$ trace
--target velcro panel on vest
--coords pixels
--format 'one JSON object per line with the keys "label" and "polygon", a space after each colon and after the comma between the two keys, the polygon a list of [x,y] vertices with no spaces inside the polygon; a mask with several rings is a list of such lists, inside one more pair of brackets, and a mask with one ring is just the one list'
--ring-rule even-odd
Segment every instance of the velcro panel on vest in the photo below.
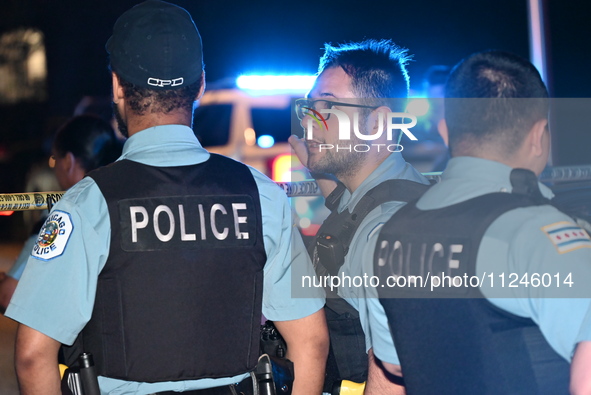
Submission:
{"label": "velcro panel on vest", "polygon": [[476,274],[475,260],[482,237],[492,222],[502,214],[515,208],[531,206],[534,202],[527,196],[499,192],[485,195],[460,203],[439,209],[431,210],[419,210],[414,202],[409,203],[396,212],[383,226],[379,235],[374,256],[374,274],[380,277],[380,283],[388,286],[378,288],[379,298],[400,297],[418,298],[447,297],[483,297],[478,288],[471,287],[469,281],[464,280],[464,275],[468,279]]}
{"label": "velcro panel on vest", "polygon": [[[546,200],[505,193],[493,193],[440,209],[423,211],[416,208],[415,202],[410,203],[397,212],[383,227],[378,240],[374,257],[374,269],[382,284],[395,279],[415,277],[414,286],[407,281],[405,286],[377,288],[387,316],[403,371],[408,394],[535,394],[568,393],[568,363],[550,347],[533,321],[512,315],[495,307],[485,299],[479,289],[474,287],[456,287],[451,283],[442,284],[432,290],[427,276],[473,276],[476,272],[476,258],[482,237],[492,222],[504,213],[515,208],[548,203]],[[548,366],[556,371],[543,378]],[[417,286],[422,282],[427,283],[426,287]]]}
{"label": "velcro panel on vest", "polygon": [[253,369],[258,361],[264,263],[266,258],[263,242],[261,213],[257,186],[248,168],[238,162],[213,154],[208,161],[198,165],[166,168],[159,168],[128,161],[121,161],[91,174],[108,202],[111,225],[111,247],[106,265],[100,275],[92,319],[84,330],[84,349],[93,353],[98,372],[103,376],[132,381],[153,382],[225,377],[241,374]]}

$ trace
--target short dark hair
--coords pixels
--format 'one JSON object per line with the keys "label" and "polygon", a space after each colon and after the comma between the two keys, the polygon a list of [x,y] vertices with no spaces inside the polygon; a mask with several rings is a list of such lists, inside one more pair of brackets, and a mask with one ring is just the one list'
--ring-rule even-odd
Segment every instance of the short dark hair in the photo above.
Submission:
{"label": "short dark hair", "polygon": [[[390,40],[379,40],[369,39],[365,41],[342,44],[335,46],[325,43],[325,52],[320,61],[318,75],[328,68],[341,67],[351,79],[352,91],[360,98],[368,99],[379,98],[407,98],[409,88],[409,77],[406,68],[407,63],[410,59],[406,49],[399,47]],[[376,103],[381,106],[380,101]]]}
{"label": "short dark hair", "polygon": [[143,115],[147,112],[154,113],[162,113],[167,114],[174,110],[185,110],[188,114],[192,114],[194,103],[202,85],[201,79],[194,83],[177,89],[161,90],[155,90],[138,86],[118,76],[121,85],[123,89],[127,102],[132,110],[139,115]]}
{"label": "short dark hair", "polygon": [[122,154],[122,144],[117,138],[112,128],[109,123],[99,117],[94,115],[87,114],[73,117],[64,124],[57,132],[53,142],[53,149],[56,154],[64,157],[66,153],[71,152],[87,173],[97,168],[108,164],[116,160]]}
{"label": "short dark hair", "polygon": [[515,152],[521,145],[527,133],[536,122],[548,118],[548,91],[537,70],[530,62],[512,53],[491,50],[470,55],[454,67],[447,81],[445,92],[445,115],[449,136],[449,147],[453,154],[466,151],[486,142],[495,142],[508,154]]}

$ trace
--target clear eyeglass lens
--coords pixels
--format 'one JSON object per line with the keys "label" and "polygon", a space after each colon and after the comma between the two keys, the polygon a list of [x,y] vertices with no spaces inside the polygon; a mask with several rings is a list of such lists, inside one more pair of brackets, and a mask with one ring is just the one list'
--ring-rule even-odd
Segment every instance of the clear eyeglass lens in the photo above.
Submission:
{"label": "clear eyeglass lens", "polygon": [[304,118],[309,110],[307,109],[311,107],[308,100],[301,100],[296,103],[296,108],[298,117],[300,120]]}
{"label": "clear eyeglass lens", "polygon": [[[312,109],[319,112],[322,110],[330,109],[331,105],[329,101],[323,100],[302,100],[296,102],[296,111],[297,115],[300,120],[304,118],[310,111]],[[330,114],[327,114],[326,120]]]}
{"label": "clear eyeglass lens", "polygon": [[325,110],[330,108],[329,102],[324,100],[320,100],[315,103],[315,110],[319,111],[321,110]]}

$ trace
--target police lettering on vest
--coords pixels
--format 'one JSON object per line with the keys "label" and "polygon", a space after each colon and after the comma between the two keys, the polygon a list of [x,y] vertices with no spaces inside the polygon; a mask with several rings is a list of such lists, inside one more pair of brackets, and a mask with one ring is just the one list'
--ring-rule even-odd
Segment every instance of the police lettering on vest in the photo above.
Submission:
{"label": "police lettering on vest", "polygon": [[[518,208],[551,204],[539,191],[535,174],[528,172],[520,175],[519,169],[512,171],[513,193],[491,193],[438,209],[420,210],[413,201],[397,211],[381,229],[374,257],[374,272],[385,285],[389,278],[415,280],[389,287],[379,287],[377,291],[387,316],[397,353],[403,370],[406,389],[409,394],[451,393],[458,394],[557,394],[568,393],[569,364],[551,347],[533,320],[511,314],[498,308],[486,299],[477,285],[464,279],[475,277],[478,250],[486,231],[495,220],[507,212]],[[438,287],[432,288],[433,276],[450,279]],[[536,188],[519,188],[525,184]],[[458,285],[454,278],[462,279]],[[518,182],[520,178],[530,182]]]}
{"label": "police lettering on vest", "polygon": [[[212,154],[206,162],[193,165],[173,167],[155,167],[127,160],[119,161],[90,173],[104,197],[109,209],[111,235],[108,259],[99,276],[93,316],[82,332],[81,343],[85,351],[93,353],[96,370],[101,376],[137,382],[177,381],[217,377],[231,377],[251,371],[258,362],[264,267],[267,260],[264,245],[261,208],[257,184],[249,168],[231,159]],[[212,328],[223,331],[225,336],[212,336]],[[186,363],[193,356],[207,356]]]}
{"label": "police lettering on vest", "polygon": [[252,197],[244,195],[234,195],[232,196],[186,196],[130,199],[119,202],[119,206],[122,229],[122,248],[127,251],[138,251],[175,248],[197,248],[205,244],[222,247],[252,245],[255,219]]}
{"label": "police lettering on vest", "polygon": [[465,285],[469,285],[469,279],[473,274],[469,266],[468,258],[472,243],[469,239],[455,238],[450,241],[448,237],[424,239],[420,240],[410,235],[405,235],[392,240],[382,239],[377,246],[376,253],[377,264],[379,268],[377,273],[383,277],[390,276],[385,282],[390,288],[403,287],[414,287],[414,292],[425,293],[425,297],[431,297],[438,293],[458,295],[468,292]]}

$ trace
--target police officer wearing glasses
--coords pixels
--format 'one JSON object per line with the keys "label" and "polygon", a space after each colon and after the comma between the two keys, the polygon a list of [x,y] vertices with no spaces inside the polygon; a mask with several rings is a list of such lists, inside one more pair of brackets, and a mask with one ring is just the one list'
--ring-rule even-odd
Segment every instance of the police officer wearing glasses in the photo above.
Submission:
{"label": "police officer wearing glasses", "polygon": [[[296,101],[296,110],[305,134],[303,139],[291,135],[290,141],[301,162],[305,164],[322,188],[330,214],[321,227],[309,251],[319,278],[330,284],[340,277],[361,278],[373,275],[362,267],[363,255],[367,253],[373,255],[373,245],[368,247],[367,240],[403,203],[423,192],[428,182],[423,176],[405,161],[401,152],[405,139],[399,144],[400,129],[388,133],[396,113],[404,113],[409,84],[406,68],[407,52],[388,40],[368,40],[336,46],[325,45],[325,55],[321,58],[317,79],[307,98]],[[381,348],[394,350],[385,314],[373,324],[380,336],[370,336],[367,302],[377,304],[377,300],[366,300],[364,286],[343,284],[331,290],[328,286],[326,312],[331,342],[324,392],[329,392],[342,380],[366,383],[365,394],[382,394],[395,393],[400,389],[389,381],[373,355],[373,348],[379,343]]]}

